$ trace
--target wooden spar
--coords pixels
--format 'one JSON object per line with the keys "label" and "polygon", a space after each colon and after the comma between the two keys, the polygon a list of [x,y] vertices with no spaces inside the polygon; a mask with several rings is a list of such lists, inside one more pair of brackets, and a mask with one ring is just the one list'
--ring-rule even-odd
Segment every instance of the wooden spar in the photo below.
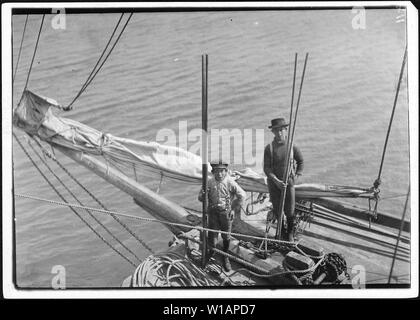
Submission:
{"label": "wooden spar", "polygon": [[[286,187],[282,193],[282,197],[280,202],[278,211],[280,216],[277,223],[275,239],[280,239],[281,237],[281,229],[283,222],[283,214],[284,202],[286,190]],[[299,54],[295,53],[295,57],[294,70],[293,78],[292,93],[290,110],[289,121],[289,125],[291,125],[293,113],[293,107],[294,97],[295,85],[296,75],[297,59],[298,55]],[[287,150],[290,143],[290,133],[288,136],[287,145]],[[283,176],[283,182],[287,183],[286,182],[286,181]],[[270,156],[273,157],[273,155]]]}
{"label": "wooden spar", "polygon": [[[367,210],[356,206],[350,203],[340,200],[325,198],[319,197],[321,198],[312,199],[311,201],[324,207],[331,210],[338,212],[347,216],[359,219],[362,221],[366,219]],[[396,229],[398,229],[401,221],[397,218],[389,213],[377,213],[377,219],[375,220],[375,224]],[[410,232],[411,225],[410,221],[403,221],[403,231]]]}
{"label": "wooden spar", "polygon": [[296,121],[297,117],[302,89],[305,73],[307,62],[308,57],[308,53],[306,53],[304,64],[301,81],[299,91],[295,114],[290,141],[288,140],[288,149],[286,161],[286,169],[284,173],[283,180],[285,184],[284,192],[282,194],[280,201],[280,218],[277,225],[276,236],[277,239],[280,239],[281,233],[281,225],[282,221],[285,197],[287,190],[287,185],[289,176],[290,164],[291,160],[290,157],[293,145]]}
{"label": "wooden spar", "polygon": [[[208,164],[208,147],[207,132],[208,122],[207,118],[208,114],[208,86],[207,88],[208,80],[208,55],[204,54],[202,57],[202,135],[203,133],[202,142],[202,188],[203,192],[202,205],[202,226],[206,229],[208,225],[207,220],[208,196],[207,183]],[[207,232],[203,230],[202,237],[202,267],[204,268],[207,262]]]}
{"label": "wooden spar", "polygon": [[179,227],[175,228],[170,228],[171,231],[188,231],[195,225],[200,223],[198,216],[196,221],[191,221],[191,214],[182,207],[158,194],[123,174],[119,171],[113,168],[108,166],[99,160],[91,156],[56,145],[54,145],[54,148],[101,177],[115,186],[135,199],[136,203],[140,204],[143,208],[153,215],[161,219],[169,222],[180,223],[191,225],[191,228],[183,228]]}
{"label": "wooden spar", "polygon": [[[149,189],[136,181],[128,177],[119,171],[109,166],[92,156],[54,144],[54,148],[96,174],[122,191],[133,197],[136,203],[138,204],[156,218],[165,221],[183,224],[192,226],[190,228],[184,227],[165,225],[172,233],[176,234],[180,232],[186,232],[194,228],[194,226],[201,225],[201,220],[199,216],[192,214],[176,203],[171,201]],[[262,236],[265,234],[256,227],[249,224],[244,221],[238,219],[234,221],[232,232],[255,236]],[[243,237],[237,238],[249,241],[249,238]]]}

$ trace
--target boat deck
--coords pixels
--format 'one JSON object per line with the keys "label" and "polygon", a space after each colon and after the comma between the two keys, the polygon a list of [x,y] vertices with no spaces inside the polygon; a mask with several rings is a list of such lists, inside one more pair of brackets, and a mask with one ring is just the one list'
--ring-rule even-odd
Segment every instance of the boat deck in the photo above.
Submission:
{"label": "boat deck", "polygon": [[[334,252],[342,254],[347,262],[348,272],[354,283],[379,284],[387,284],[390,272],[398,235],[398,229],[376,224],[372,222],[370,228],[367,214],[365,220],[359,219],[342,214],[314,204],[315,210],[309,221],[300,221],[297,235],[297,239],[314,245],[323,248],[325,253]],[[391,283],[406,284],[410,283],[410,234],[403,231],[400,238],[392,275]],[[240,218],[264,233],[267,210],[254,215],[243,215]],[[268,236],[273,238],[277,227],[272,223]]]}

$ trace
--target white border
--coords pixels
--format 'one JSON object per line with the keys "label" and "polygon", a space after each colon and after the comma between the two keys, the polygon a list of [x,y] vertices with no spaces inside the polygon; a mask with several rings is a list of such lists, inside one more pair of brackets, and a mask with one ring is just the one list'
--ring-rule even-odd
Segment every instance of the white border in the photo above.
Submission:
{"label": "white border", "polygon": [[311,298],[409,298],[418,296],[418,165],[418,43],[418,15],[417,10],[409,1],[361,2],[238,2],[233,3],[223,2],[209,2],[109,3],[14,3],[2,4],[2,106],[11,106],[12,102],[11,85],[12,72],[11,65],[11,8],[77,8],[90,7],[113,8],[154,8],[221,7],[225,8],[246,7],[250,8],[265,7],[279,8],[284,7],[330,7],[349,6],[353,7],[364,6],[372,7],[377,6],[407,6],[408,70],[409,90],[410,161],[411,179],[411,289],[369,289],[365,290],[337,289],[284,290],[260,289],[182,290],[150,290],[146,289],[136,290],[51,290],[17,290],[14,286],[12,279],[13,262],[12,249],[13,244],[12,225],[12,154],[11,135],[12,129],[11,108],[2,107],[2,138],[3,206],[2,210],[3,228],[3,293],[5,298],[18,298],[22,299],[41,298],[154,298],[162,299],[195,298]]}

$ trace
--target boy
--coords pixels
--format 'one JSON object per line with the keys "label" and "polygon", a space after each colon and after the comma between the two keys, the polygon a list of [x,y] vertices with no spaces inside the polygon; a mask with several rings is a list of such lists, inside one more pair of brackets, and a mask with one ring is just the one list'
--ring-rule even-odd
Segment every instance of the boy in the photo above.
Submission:
{"label": "boy", "polygon": [[[213,177],[208,180],[207,192],[208,194],[208,214],[209,228],[229,232],[229,234],[222,234],[223,244],[223,251],[228,253],[230,242],[230,234],[235,211],[239,210],[243,203],[246,196],[245,192],[231,177],[227,175],[227,170],[228,164],[220,160],[219,162],[211,162]],[[208,238],[211,247],[216,247],[219,232],[209,232]],[[228,272],[232,269],[228,257],[224,257],[224,269]],[[199,194],[198,200],[202,202],[204,193],[202,189]],[[235,195],[237,197],[237,201],[235,201],[234,208],[232,206]]]}

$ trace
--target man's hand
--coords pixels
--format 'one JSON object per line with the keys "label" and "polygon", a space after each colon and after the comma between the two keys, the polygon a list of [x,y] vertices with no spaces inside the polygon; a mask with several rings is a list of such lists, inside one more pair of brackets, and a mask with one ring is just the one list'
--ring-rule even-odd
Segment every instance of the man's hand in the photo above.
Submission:
{"label": "man's hand", "polygon": [[275,181],[274,179],[274,181],[276,185],[280,190],[284,190],[286,188],[286,184],[281,180],[277,178]]}
{"label": "man's hand", "polygon": [[272,173],[271,172],[270,176],[269,176],[274,183],[277,187],[278,188],[281,190],[282,190],[286,187],[285,183],[281,180],[276,177],[278,176],[276,176]]}

